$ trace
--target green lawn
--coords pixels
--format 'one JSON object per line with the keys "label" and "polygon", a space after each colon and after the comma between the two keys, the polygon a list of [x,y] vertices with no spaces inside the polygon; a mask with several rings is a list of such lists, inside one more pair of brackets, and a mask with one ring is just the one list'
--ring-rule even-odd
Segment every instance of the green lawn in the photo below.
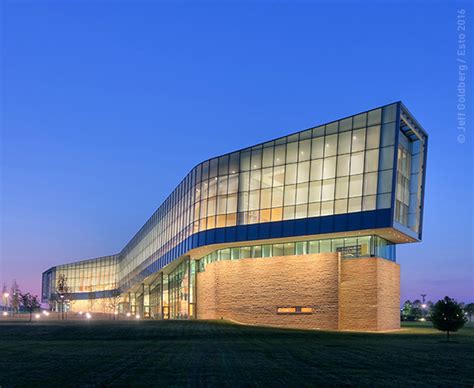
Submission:
{"label": "green lawn", "polygon": [[444,334],[431,329],[427,324],[404,325],[404,331],[388,334],[340,333],[334,332],[289,330],[241,326],[223,322],[181,321],[77,321],[33,323],[2,321],[0,325],[0,386],[110,386],[164,385],[179,386],[274,386],[365,385],[389,386],[398,385],[427,385],[474,386],[474,326],[469,326],[452,336],[453,343],[446,343]]}

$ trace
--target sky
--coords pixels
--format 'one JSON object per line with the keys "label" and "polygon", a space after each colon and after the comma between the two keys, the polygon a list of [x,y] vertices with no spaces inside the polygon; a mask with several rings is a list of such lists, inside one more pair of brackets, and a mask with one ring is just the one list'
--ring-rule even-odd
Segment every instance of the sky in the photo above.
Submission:
{"label": "sky", "polygon": [[[464,302],[474,302],[473,188],[472,71],[467,70],[466,110],[458,110],[459,58],[472,67],[472,23],[467,25],[467,58],[457,54],[461,31],[457,31],[462,8],[472,21],[473,7],[457,2],[330,2],[237,2],[79,1],[6,1],[1,3],[1,194],[0,285],[16,279],[22,290],[40,294],[42,272],[55,264],[118,253],[192,167],[205,159],[389,103],[401,99],[430,135],[426,185],[423,242],[399,246],[396,259],[401,266],[401,300],[419,298],[423,292],[432,301],[448,295]],[[458,127],[457,112],[466,113],[465,133]]]}

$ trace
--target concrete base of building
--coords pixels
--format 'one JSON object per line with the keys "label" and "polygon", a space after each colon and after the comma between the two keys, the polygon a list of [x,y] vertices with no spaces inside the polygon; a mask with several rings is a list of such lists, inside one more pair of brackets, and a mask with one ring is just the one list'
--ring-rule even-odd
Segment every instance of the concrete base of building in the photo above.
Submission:
{"label": "concrete base of building", "polygon": [[400,278],[399,264],[385,259],[376,258],[341,259],[338,253],[308,254],[307,255],[218,261],[207,265],[206,270],[197,274],[196,283],[197,319],[226,319],[247,324],[294,328],[336,330],[379,331],[395,330],[400,328],[399,302]]}

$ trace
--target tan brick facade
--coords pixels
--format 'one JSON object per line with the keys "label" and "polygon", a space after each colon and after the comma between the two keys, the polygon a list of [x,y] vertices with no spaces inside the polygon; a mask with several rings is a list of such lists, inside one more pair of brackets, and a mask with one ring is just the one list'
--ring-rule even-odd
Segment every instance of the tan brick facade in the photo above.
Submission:
{"label": "tan brick facade", "polygon": [[[359,259],[340,259],[337,253],[325,253],[308,255],[220,261],[207,265],[206,270],[197,274],[196,284],[197,300],[197,319],[228,319],[243,323],[286,327],[354,330],[387,330],[399,328],[399,268],[397,264],[384,259],[373,258]],[[277,314],[278,307],[297,307],[313,308],[313,314]]]}

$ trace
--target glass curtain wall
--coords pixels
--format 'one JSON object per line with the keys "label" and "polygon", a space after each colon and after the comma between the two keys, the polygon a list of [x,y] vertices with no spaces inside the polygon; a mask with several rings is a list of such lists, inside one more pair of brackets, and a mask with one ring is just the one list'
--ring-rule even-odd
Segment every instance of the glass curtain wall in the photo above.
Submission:
{"label": "glass curtain wall", "polygon": [[395,204],[395,220],[401,224],[409,228],[418,233],[420,225],[421,204],[424,157],[424,149],[425,145],[423,141],[417,138],[410,138],[400,131],[399,140],[397,162],[396,199]]}
{"label": "glass curtain wall", "polygon": [[170,316],[171,319],[189,319],[189,308],[190,286],[190,261],[188,257],[181,263],[169,275],[169,294]]}
{"label": "glass curtain wall", "polygon": [[209,254],[198,260],[198,270],[203,272],[208,264],[218,261],[225,260],[235,260],[249,258],[258,258],[282,256],[287,256],[311,254],[335,252],[340,252],[344,259],[367,257],[378,257],[385,258],[392,261],[396,261],[395,252],[395,245],[382,238],[375,236],[359,236],[361,237],[340,238],[283,243],[260,245],[226,248],[217,250]]}
{"label": "glass curtain wall", "polygon": [[122,251],[119,266],[119,278],[122,285],[136,275],[145,267],[196,232],[229,226],[242,225],[390,208],[394,165],[394,149],[397,126],[397,103],[337,121],[206,161],[192,170]]}

